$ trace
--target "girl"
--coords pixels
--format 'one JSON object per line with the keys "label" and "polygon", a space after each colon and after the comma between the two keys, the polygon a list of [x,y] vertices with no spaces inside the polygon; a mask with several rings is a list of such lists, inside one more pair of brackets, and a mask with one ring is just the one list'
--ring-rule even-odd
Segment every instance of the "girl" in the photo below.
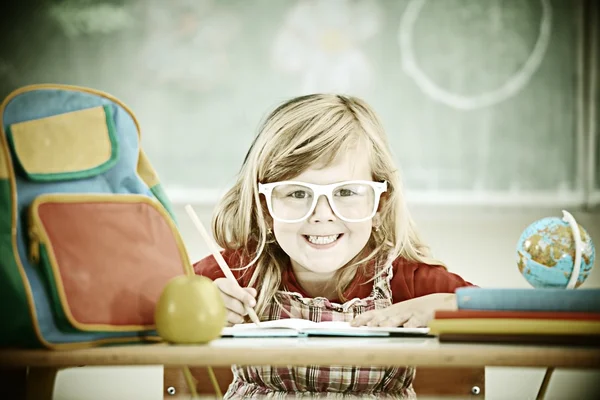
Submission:
{"label": "girl", "polygon": [[[457,275],[449,272],[442,263],[431,258],[427,248],[419,238],[403,197],[399,175],[394,163],[382,125],[372,109],[358,98],[336,95],[315,94],[296,98],[281,105],[269,115],[246,156],[237,182],[226,194],[215,212],[212,225],[214,235],[242,289],[226,280],[214,258],[210,255],[195,265],[196,273],[211,278],[221,290],[227,307],[229,324],[243,323],[245,317],[244,304],[254,307],[261,321],[292,317],[321,321],[351,321],[353,325],[408,326],[426,326],[435,309],[455,309],[454,290],[470,284]],[[233,366],[234,379],[224,398],[269,397],[330,397],[415,398],[412,384],[415,368],[357,367],[321,367],[315,366],[280,368],[253,366]]]}

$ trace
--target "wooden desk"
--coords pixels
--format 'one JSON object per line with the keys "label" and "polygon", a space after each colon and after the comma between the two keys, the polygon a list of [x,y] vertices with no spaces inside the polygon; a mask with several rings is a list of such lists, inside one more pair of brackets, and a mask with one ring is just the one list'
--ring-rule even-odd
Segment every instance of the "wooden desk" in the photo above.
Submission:
{"label": "wooden desk", "polygon": [[48,399],[48,391],[52,392],[52,387],[56,373],[60,368],[78,366],[157,365],[172,366],[228,366],[232,364],[273,365],[403,365],[439,367],[477,367],[494,366],[517,367],[543,367],[600,369],[600,348],[587,348],[548,346],[485,344],[441,343],[435,338],[326,338],[223,339],[216,340],[206,345],[191,346],[156,344],[106,347],[67,351],[25,350],[0,350],[0,366],[3,376],[11,378],[13,386],[18,382],[14,379],[26,376],[13,398],[25,398],[25,384],[29,390],[26,398]]}

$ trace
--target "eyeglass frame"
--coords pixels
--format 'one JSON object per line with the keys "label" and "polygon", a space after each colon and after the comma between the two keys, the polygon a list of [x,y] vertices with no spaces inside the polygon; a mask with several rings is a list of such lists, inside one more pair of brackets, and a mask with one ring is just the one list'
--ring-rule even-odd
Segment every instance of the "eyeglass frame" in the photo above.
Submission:
{"label": "eyeglass frame", "polygon": [[[382,193],[387,192],[387,181],[380,182],[363,180],[352,180],[329,184],[325,185],[313,184],[305,182],[293,181],[288,180],[263,184],[259,182],[258,187],[259,194],[264,194],[268,210],[272,218],[279,222],[288,223],[295,223],[303,221],[310,217],[314,212],[320,196],[325,196],[333,213],[339,218],[346,222],[362,222],[373,218],[378,209]],[[374,206],[371,214],[367,217],[359,219],[348,219],[341,216],[337,209],[333,200],[333,190],[337,187],[351,184],[366,184],[372,187],[375,196],[374,201]],[[272,192],[274,188],[283,185],[295,185],[307,187],[313,191],[313,201],[307,212],[302,218],[291,220],[282,219],[275,216],[272,207]]]}

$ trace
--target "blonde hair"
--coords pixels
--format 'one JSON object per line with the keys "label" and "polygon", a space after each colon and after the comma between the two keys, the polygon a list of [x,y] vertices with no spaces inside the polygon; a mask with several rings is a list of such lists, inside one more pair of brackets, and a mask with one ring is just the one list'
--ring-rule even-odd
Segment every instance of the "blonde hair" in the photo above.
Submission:
{"label": "blonde hair", "polygon": [[212,222],[213,233],[218,244],[225,249],[240,251],[240,260],[253,260],[244,269],[256,264],[249,286],[256,287],[258,294],[256,311],[261,315],[280,288],[282,273],[289,263],[289,258],[274,240],[269,239],[268,212],[258,193],[258,182],[267,183],[293,178],[315,163],[329,164],[341,152],[353,147],[365,145],[370,153],[372,180],[388,182],[388,189],[382,198],[379,208],[381,224],[373,232],[364,250],[336,273],[337,291],[340,299],[344,300],[343,293],[354,277],[358,268],[373,261],[378,264],[387,263],[399,257],[432,265],[444,265],[430,256],[428,247],[421,241],[409,212],[404,198],[399,171],[395,167],[388,140],[381,123],[374,111],[363,101],[355,97],[327,94],[313,94],[292,99],[280,105],[267,117],[247,154],[237,180],[233,187],[227,192],[215,211]]}

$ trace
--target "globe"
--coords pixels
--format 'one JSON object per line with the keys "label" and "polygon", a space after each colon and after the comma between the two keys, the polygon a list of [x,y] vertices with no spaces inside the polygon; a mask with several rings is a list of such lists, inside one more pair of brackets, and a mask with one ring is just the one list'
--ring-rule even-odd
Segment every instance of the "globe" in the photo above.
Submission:
{"label": "globe", "polygon": [[[586,230],[576,222],[572,215],[563,210],[563,218],[555,217],[547,217],[534,222],[523,231],[517,243],[517,263],[519,270],[528,283],[535,288],[562,288],[571,289],[579,287],[588,277],[594,264],[595,256],[595,247],[590,236]],[[577,277],[572,277],[577,256],[576,247],[576,236],[580,236],[579,272]],[[579,232],[574,232],[577,227]]]}

